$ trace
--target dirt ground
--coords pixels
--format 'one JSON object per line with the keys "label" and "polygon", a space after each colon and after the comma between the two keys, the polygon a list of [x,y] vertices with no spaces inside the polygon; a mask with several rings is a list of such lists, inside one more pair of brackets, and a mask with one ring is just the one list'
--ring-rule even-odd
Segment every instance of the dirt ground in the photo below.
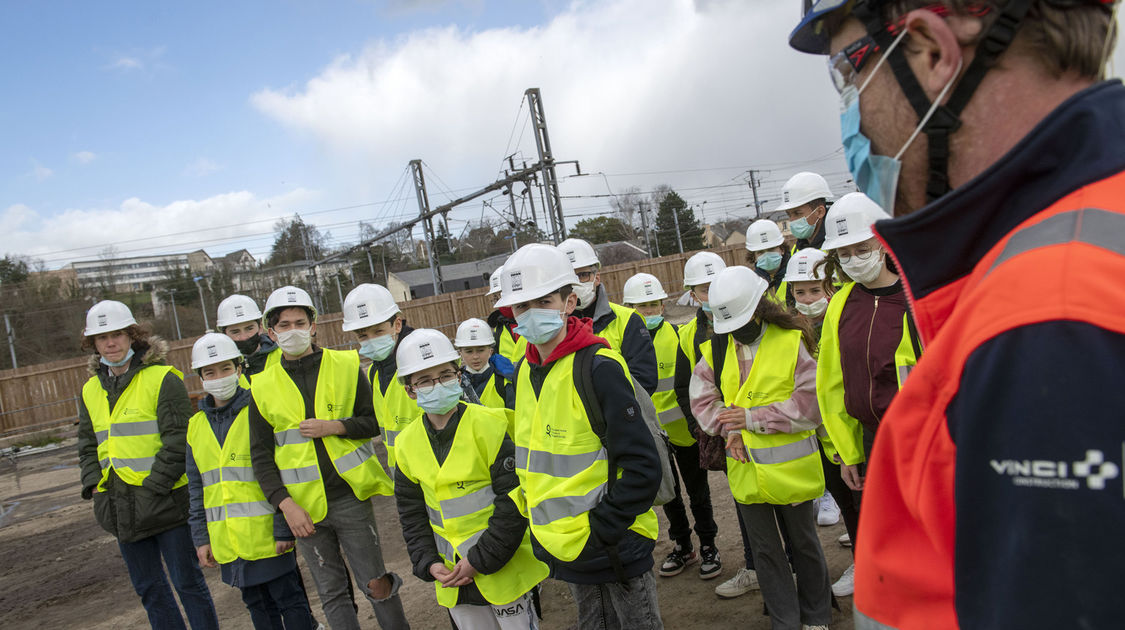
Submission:
{"label": "dirt ground", "polygon": [[[114,538],[95,524],[91,504],[80,498],[76,444],[70,439],[58,450],[0,462],[0,627],[7,629],[84,628],[97,629],[146,628],[147,620],[132,587]],[[742,555],[734,506],[724,475],[711,474],[713,501],[720,532],[717,540],[724,565],[723,576],[706,582],[697,578],[698,564],[674,578],[657,578],[660,606],[666,628],[755,629],[770,627],[757,591],[733,600],[719,600],[712,589],[737,571]],[[401,593],[412,628],[425,630],[450,628],[445,614],[436,603],[432,585],[412,577],[391,497],[377,497],[374,501],[387,567],[406,579]],[[253,627],[237,590],[222,583],[217,569],[205,571],[223,629],[249,629]],[[576,629],[574,606],[566,586],[549,579],[543,587],[544,618],[541,627],[545,630]],[[843,525],[818,528],[832,580],[838,577],[851,561],[850,552],[835,542],[843,530]],[[832,628],[851,629],[851,597],[839,600],[842,611],[834,611]],[[660,560],[672,548],[666,537],[666,520],[658,507],[663,537],[657,544],[655,555]],[[363,628],[378,628],[370,607],[361,602],[360,617]],[[304,570],[315,614],[323,621],[311,576]]]}

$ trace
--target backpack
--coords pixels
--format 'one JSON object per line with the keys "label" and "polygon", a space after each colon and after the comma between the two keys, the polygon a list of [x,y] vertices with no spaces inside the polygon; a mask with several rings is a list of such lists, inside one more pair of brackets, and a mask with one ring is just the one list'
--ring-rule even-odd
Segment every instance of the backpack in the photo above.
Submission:
{"label": "backpack", "polygon": [[[674,499],[676,494],[676,480],[672,468],[669,443],[667,434],[659,423],[657,413],[650,397],[644,389],[637,385],[630,375],[634,390],[641,393],[636,399],[646,427],[653,438],[659,458],[661,471],[661,482],[654,502],[655,506],[663,505]],[[593,360],[599,348],[598,344],[582,348],[576,352],[573,364],[573,380],[578,394],[586,411],[592,429],[606,446],[606,421],[596,398],[592,374]],[[609,462],[610,475],[609,484],[611,488],[616,478],[614,461]]]}

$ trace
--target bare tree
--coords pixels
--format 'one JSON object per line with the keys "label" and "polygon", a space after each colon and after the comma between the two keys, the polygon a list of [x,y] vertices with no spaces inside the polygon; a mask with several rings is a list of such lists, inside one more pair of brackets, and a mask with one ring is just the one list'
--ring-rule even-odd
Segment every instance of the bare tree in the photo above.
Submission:
{"label": "bare tree", "polygon": [[631,187],[611,198],[610,204],[615,216],[620,219],[626,230],[626,239],[635,241],[642,233],[641,207],[644,200],[638,187]]}
{"label": "bare tree", "polygon": [[117,280],[120,275],[120,271],[114,267],[119,255],[119,250],[115,245],[110,245],[99,251],[99,258],[102,263],[102,267],[98,277],[98,282],[104,295],[106,295],[116,292]]}

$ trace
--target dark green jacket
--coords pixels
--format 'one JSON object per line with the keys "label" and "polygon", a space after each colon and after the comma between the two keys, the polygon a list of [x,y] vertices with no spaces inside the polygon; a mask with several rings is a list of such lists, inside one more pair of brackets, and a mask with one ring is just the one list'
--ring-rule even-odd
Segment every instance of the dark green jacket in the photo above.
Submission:
{"label": "dark green jacket", "polygon": [[[183,380],[170,372],[161,383],[157,406],[157,420],[163,445],[156,455],[152,470],[141,486],[132,486],[121,481],[111,468],[104,492],[93,493],[102,474],[97,454],[97,443],[89,413],[83,400],[79,401],[78,449],[83,499],[93,498],[95,517],[102,527],[123,542],[131,542],[146,538],[186,523],[188,511],[188,489],[186,485],[173,490],[173,485],[184,475],[188,419],[194,414]],[[139,371],[152,366],[165,364],[168,344],[157,336],[133,343],[135,353],[128,371],[119,377],[112,376],[96,354],[90,358],[89,371],[92,376],[96,375],[106,393],[111,410],[132,379]]]}

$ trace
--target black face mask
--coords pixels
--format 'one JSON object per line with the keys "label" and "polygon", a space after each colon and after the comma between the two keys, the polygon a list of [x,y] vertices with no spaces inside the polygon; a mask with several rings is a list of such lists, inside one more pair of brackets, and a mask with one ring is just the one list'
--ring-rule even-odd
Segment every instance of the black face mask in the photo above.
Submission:
{"label": "black face mask", "polygon": [[259,335],[254,335],[244,340],[235,341],[236,346],[243,355],[250,355],[258,349],[260,342]]}
{"label": "black face mask", "polygon": [[744,345],[749,345],[757,339],[761,333],[762,327],[761,323],[753,320],[731,333],[735,340]]}

